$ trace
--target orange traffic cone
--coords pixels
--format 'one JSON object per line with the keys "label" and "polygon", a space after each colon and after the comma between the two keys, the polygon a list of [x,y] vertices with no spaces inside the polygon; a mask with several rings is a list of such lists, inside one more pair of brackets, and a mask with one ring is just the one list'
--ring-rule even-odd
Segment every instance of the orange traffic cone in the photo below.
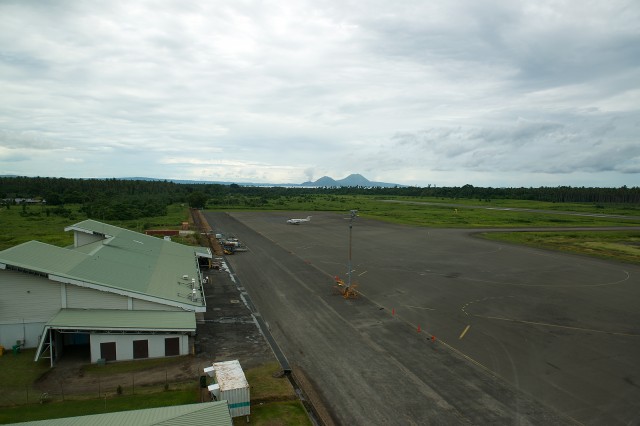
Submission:
{"label": "orange traffic cone", "polygon": [[417,330],[418,334],[419,333],[421,332],[421,328],[420,325],[418,325]]}

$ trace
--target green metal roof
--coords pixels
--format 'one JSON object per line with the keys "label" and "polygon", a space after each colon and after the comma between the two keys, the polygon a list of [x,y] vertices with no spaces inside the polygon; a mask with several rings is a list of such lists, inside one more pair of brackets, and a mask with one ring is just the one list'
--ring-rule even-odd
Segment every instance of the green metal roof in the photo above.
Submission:
{"label": "green metal roof", "polygon": [[149,329],[165,331],[194,331],[196,327],[195,316],[193,312],[182,311],[136,311],[130,310],[96,309],[87,310],[83,309],[63,309],[47,323],[46,327],[61,329],[88,329],[95,330],[99,329],[120,330],[145,330]]}
{"label": "green metal roof", "polygon": [[228,406],[227,401],[210,402],[127,411],[84,416],[55,419],[18,423],[19,425],[42,426],[80,426],[89,424],[93,426],[120,426],[124,425],[149,426],[153,425],[170,426],[188,426],[199,425],[232,426],[232,421]]}
{"label": "green metal roof", "polygon": [[193,301],[191,296],[192,290],[190,283],[193,278],[199,286],[199,269],[197,259],[199,254],[210,253],[208,249],[188,246],[91,220],[87,220],[71,226],[66,229],[97,236],[100,240],[77,247],[63,248],[35,241],[31,241],[0,252],[0,263],[45,274],[51,279],[142,298],[198,311],[203,311],[205,306],[204,296],[198,293]]}

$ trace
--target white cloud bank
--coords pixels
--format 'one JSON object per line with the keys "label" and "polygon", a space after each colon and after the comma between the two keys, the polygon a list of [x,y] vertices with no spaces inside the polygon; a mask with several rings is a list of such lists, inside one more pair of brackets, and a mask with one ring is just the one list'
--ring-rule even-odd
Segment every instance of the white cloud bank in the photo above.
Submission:
{"label": "white cloud bank", "polygon": [[640,3],[632,1],[456,1],[444,2],[402,1],[345,2],[341,1],[202,2],[156,1],[151,2],[3,1],[0,6],[0,174],[77,177],[116,177],[137,176],[246,182],[297,183],[327,175],[337,178],[359,172],[371,180],[415,185],[538,186],[543,185],[640,186]]}

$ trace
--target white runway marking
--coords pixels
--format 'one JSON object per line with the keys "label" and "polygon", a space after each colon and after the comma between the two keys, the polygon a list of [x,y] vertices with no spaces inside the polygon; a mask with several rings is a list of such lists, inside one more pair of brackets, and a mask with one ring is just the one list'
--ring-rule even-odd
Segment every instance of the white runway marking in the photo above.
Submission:
{"label": "white runway marking", "polygon": [[435,308],[423,307],[414,306],[408,305],[404,305],[405,307],[417,309],[428,310],[432,310],[432,311],[436,310]]}
{"label": "white runway marking", "polygon": [[631,333],[617,332],[601,330],[570,326],[566,326],[554,324],[521,320],[514,319],[508,318],[487,316],[477,315],[473,316],[480,318],[497,320],[511,322],[548,327],[560,328],[578,331],[599,333],[630,337],[640,337],[640,335]]}

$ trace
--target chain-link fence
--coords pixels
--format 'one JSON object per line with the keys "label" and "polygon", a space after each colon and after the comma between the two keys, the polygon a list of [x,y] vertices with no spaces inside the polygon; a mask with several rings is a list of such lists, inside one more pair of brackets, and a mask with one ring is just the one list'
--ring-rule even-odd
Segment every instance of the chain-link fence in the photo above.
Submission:
{"label": "chain-link fence", "polygon": [[85,380],[81,377],[59,380],[47,378],[46,375],[35,383],[27,386],[16,386],[9,388],[4,388],[0,395],[0,406],[9,406],[27,404],[43,404],[55,402],[102,398],[107,400],[113,398],[125,398],[129,396],[179,390],[193,390],[195,395],[199,395],[202,402],[208,401],[209,396],[205,388],[203,393],[200,378],[207,363],[190,366],[177,378],[175,370],[168,370],[160,371],[156,369],[152,372],[121,373],[107,376],[93,375]]}

